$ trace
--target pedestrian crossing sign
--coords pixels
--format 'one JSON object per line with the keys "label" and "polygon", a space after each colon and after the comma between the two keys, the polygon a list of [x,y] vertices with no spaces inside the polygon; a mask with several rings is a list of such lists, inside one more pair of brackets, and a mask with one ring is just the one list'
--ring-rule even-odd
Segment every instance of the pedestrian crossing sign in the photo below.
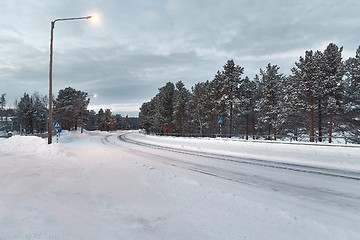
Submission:
{"label": "pedestrian crossing sign", "polygon": [[59,122],[54,122],[54,127],[57,128],[61,128],[61,126]]}

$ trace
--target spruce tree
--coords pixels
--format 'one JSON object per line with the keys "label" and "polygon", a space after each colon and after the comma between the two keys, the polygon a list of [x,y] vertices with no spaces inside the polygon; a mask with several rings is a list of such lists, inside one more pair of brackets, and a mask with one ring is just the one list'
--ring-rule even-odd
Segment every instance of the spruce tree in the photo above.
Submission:
{"label": "spruce tree", "polygon": [[248,139],[250,132],[252,132],[253,128],[254,115],[256,95],[256,89],[257,87],[255,81],[250,80],[247,76],[241,81],[241,83],[239,87],[239,100],[236,106],[237,114],[238,112],[237,117],[239,124],[244,126],[243,130],[245,134],[245,138]]}
{"label": "spruce tree", "polygon": [[42,96],[38,93],[34,93],[31,98],[32,98],[33,109],[33,113],[34,121],[33,119],[34,128],[39,132],[45,132],[47,129],[47,125],[48,111],[46,107],[47,106],[48,98]]}
{"label": "spruce tree", "polygon": [[196,133],[201,135],[208,134],[215,134],[215,125],[216,127],[215,118],[215,111],[213,102],[213,98],[211,90],[211,85],[209,81],[202,82],[195,84],[192,88],[192,116]]}
{"label": "spruce tree", "polygon": [[61,122],[63,129],[70,130],[75,129],[76,131],[78,126],[84,126],[84,113],[86,110],[89,103],[90,99],[87,98],[87,93],[74,89],[68,86],[67,88],[60,90],[57,98],[54,103],[54,115],[56,120]]}
{"label": "spruce tree", "polygon": [[174,99],[175,87],[173,83],[169,82],[166,85],[159,89],[159,97],[157,103],[162,122],[162,129],[164,133],[171,133],[173,129],[174,123]]}
{"label": "spruce tree", "polygon": [[239,100],[239,86],[241,83],[241,76],[244,72],[244,68],[234,64],[236,63],[232,59],[227,61],[223,68],[222,72],[218,72],[215,76],[214,80],[213,80],[215,88],[214,87],[215,93],[214,92],[215,98],[218,103],[221,110],[222,106],[225,105],[226,109],[226,113],[229,117],[228,131],[231,137],[233,132],[234,110],[234,106]]}
{"label": "spruce tree", "polygon": [[238,93],[239,91],[239,87],[241,83],[241,76],[244,72],[244,68],[239,66],[240,65],[235,65],[234,61],[232,60],[228,60],[226,64],[226,65],[223,66],[223,75],[222,90],[221,88],[222,93],[222,97],[225,103],[228,108],[229,116],[229,132],[230,136],[231,136],[233,132],[234,110],[234,105],[239,101],[239,97]]}
{"label": "spruce tree", "polygon": [[314,94],[315,103],[317,114],[317,123],[318,133],[317,131],[318,138],[317,138],[319,142],[323,142],[324,115],[326,113],[324,104],[325,98],[324,91],[325,93],[325,86],[324,81],[325,77],[324,68],[324,54],[320,51],[316,51],[314,54],[314,60],[316,68],[315,73],[314,71],[315,78],[313,94]]}
{"label": "spruce tree", "polygon": [[[299,62],[295,62],[296,68],[291,69],[295,77],[288,79],[292,79],[292,83],[289,82],[287,92],[288,90],[287,99],[291,104],[297,103],[297,110],[301,113],[303,109],[304,102],[307,102],[305,108],[308,112],[308,120],[309,126],[308,126],[310,142],[315,142],[315,114],[316,104],[315,106],[317,89],[316,91],[317,82],[320,81],[318,77],[319,76],[318,71],[318,64],[316,61],[314,54],[312,50],[305,52],[305,57],[300,57]],[[291,113],[296,113],[296,107]]]}
{"label": "spruce tree", "polygon": [[342,124],[343,128],[342,130],[347,132],[350,136],[350,141],[357,143],[360,143],[360,82],[360,46],[359,46],[354,57],[349,58],[346,62],[346,77],[344,87],[344,113],[342,119]]}
{"label": "spruce tree", "polygon": [[269,63],[266,68],[266,70],[260,70],[260,75],[262,76],[261,89],[261,96],[260,100],[256,103],[256,109],[259,115],[259,119],[264,125],[264,127],[267,131],[268,138],[270,139],[273,134],[275,141],[280,128],[284,121],[283,113],[282,98],[283,95],[282,90],[282,82],[283,78],[282,74],[278,74],[279,67],[276,65],[272,65]]}
{"label": "spruce tree", "polygon": [[332,43],[330,43],[324,52],[324,84],[323,82],[324,88],[324,103],[326,107],[329,118],[329,126],[328,131],[329,143],[333,142],[332,141],[333,130],[334,120],[334,116],[338,115],[338,113],[342,106],[343,96],[343,89],[342,80],[344,73],[344,68],[342,60],[342,52],[343,48],[339,47]]}
{"label": "spruce tree", "polygon": [[34,119],[33,115],[34,111],[33,104],[33,99],[26,93],[25,92],[23,96],[17,104],[17,109],[16,114],[18,121],[21,126],[21,128],[26,130],[27,134],[28,133],[34,134]]}
{"label": "spruce tree", "polygon": [[187,114],[188,109],[187,107],[189,99],[189,92],[185,87],[185,85],[181,82],[183,81],[179,81],[175,84],[176,88],[174,99],[174,124],[178,134],[182,136],[186,135],[185,134],[186,127],[185,125],[187,121],[188,113]]}

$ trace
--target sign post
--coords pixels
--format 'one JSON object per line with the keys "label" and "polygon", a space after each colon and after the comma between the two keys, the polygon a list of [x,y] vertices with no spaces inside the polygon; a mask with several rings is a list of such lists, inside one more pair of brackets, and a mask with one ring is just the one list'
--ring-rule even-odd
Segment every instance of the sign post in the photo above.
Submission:
{"label": "sign post", "polygon": [[60,122],[54,122],[54,128],[55,128],[57,133],[56,136],[56,141],[58,144],[59,137],[60,139],[60,134],[62,130]]}
{"label": "sign post", "polygon": [[222,117],[218,117],[219,131],[220,137],[222,134],[222,125],[224,122],[224,118]]}

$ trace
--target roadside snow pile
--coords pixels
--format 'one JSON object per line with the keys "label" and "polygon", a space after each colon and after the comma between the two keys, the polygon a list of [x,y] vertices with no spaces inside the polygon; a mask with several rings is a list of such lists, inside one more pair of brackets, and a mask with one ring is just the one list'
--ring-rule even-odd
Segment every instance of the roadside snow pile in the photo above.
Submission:
{"label": "roadside snow pile", "polygon": [[0,139],[0,153],[5,154],[10,154],[17,153],[21,155],[30,155],[51,156],[55,156],[59,154],[58,148],[56,146],[47,144],[47,140],[39,137],[33,136],[15,136],[5,139]]}
{"label": "roadside snow pile", "polygon": [[287,142],[268,142],[236,140],[221,138],[183,138],[167,136],[162,136],[146,135],[133,132],[131,134],[127,134],[127,138],[143,143],[179,149],[237,157],[248,159],[254,159],[302,165],[340,169],[360,172],[360,146],[353,145],[327,144],[329,145],[311,144],[300,144],[296,142],[291,143]]}

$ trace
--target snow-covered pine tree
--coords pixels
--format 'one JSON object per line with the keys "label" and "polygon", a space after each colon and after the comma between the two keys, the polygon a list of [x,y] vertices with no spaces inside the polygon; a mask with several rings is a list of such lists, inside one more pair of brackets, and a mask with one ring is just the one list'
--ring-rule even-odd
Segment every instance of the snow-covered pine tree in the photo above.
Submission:
{"label": "snow-covered pine tree", "polygon": [[48,98],[42,96],[37,92],[32,95],[33,112],[33,116],[34,120],[33,119],[34,129],[35,129],[39,132],[43,132],[47,131],[47,124],[48,112],[47,108]]}
{"label": "snow-covered pine tree", "polygon": [[16,116],[21,127],[27,131],[25,132],[33,134],[36,130],[36,132],[46,132],[47,126],[48,111],[46,107],[48,101],[46,97],[41,96],[39,93],[35,93],[31,96],[25,92],[23,96],[17,104]]}
{"label": "snow-covered pine tree", "polygon": [[[309,102],[309,104],[313,104],[312,94],[307,97],[306,95],[305,84],[302,78],[303,75],[296,71],[295,75],[291,75],[284,78],[283,84],[284,94],[283,103],[284,125],[283,127],[286,133],[291,133],[296,141],[299,134],[304,132],[305,129],[311,129],[310,140],[310,141],[314,142],[314,109],[308,106],[307,99]],[[310,112],[310,114],[307,113]]]}
{"label": "snow-covered pine tree", "polygon": [[332,141],[333,128],[334,116],[339,115],[343,99],[343,89],[342,80],[344,73],[344,66],[342,60],[342,52],[343,48],[338,46],[331,42],[324,51],[324,84],[323,82],[324,90],[323,92],[324,96],[324,104],[327,110],[327,113],[329,117],[329,126],[328,131],[329,143],[333,142]]}
{"label": "snow-covered pine tree", "polygon": [[97,126],[98,130],[103,131],[105,130],[105,127],[103,122],[104,116],[104,111],[102,108],[98,111],[97,116]]}
{"label": "snow-covered pine tree", "polygon": [[349,134],[350,134],[350,141],[357,143],[360,143],[360,46],[359,46],[354,57],[349,58],[346,62],[346,77],[344,87],[344,113],[342,119],[342,126],[344,126],[342,130]]}
{"label": "snow-covered pine tree", "polygon": [[233,61],[232,59],[227,61],[227,62],[223,67],[223,77],[222,79],[223,81],[221,86],[222,98],[224,100],[225,104],[228,108],[229,118],[229,132],[230,136],[231,136],[233,132],[234,110],[234,106],[239,100],[239,87],[241,83],[241,76],[244,72],[244,68],[239,66],[240,65],[235,65],[234,59]]}
{"label": "snow-covered pine tree", "polygon": [[210,80],[205,82],[201,82],[196,84],[192,87],[192,117],[195,127],[195,132],[201,135],[208,134],[215,134],[215,125],[216,127],[215,118],[215,113],[213,101]]}
{"label": "snow-covered pine tree", "polygon": [[27,133],[34,133],[34,119],[33,115],[34,111],[33,104],[33,99],[26,93],[25,92],[23,96],[20,100],[17,105],[16,116],[20,125],[21,125],[22,129],[25,129]]}
{"label": "snow-covered pine tree", "polygon": [[315,113],[317,113],[317,138],[319,142],[322,142],[323,140],[324,117],[323,117],[326,112],[324,104],[324,98],[325,100],[324,91],[325,86],[324,83],[325,74],[324,71],[324,56],[323,52],[319,51],[315,51],[313,55],[314,67],[315,65],[314,76],[315,80],[314,83],[313,93],[315,104]]}
{"label": "snow-covered pine tree", "polygon": [[259,115],[259,119],[267,133],[269,140],[271,137],[273,134],[275,141],[280,128],[284,121],[283,115],[282,97],[283,95],[281,86],[283,78],[283,75],[278,73],[279,67],[276,65],[272,65],[269,63],[265,70],[260,69],[260,74],[262,78],[261,87],[261,96],[260,100],[256,103],[256,109]]}
{"label": "snow-covered pine tree", "polygon": [[153,102],[151,101],[147,102],[144,102],[141,106],[139,115],[140,125],[142,129],[143,129],[148,133],[153,131],[153,123],[154,111],[155,111]]}
{"label": "snow-covered pine tree", "polygon": [[[224,79],[223,81],[224,76],[223,73],[218,70],[214,77],[214,79],[210,82],[211,98],[213,102],[211,112],[215,115],[214,119],[221,118],[224,120],[223,126],[227,124],[227,120],[229,116],[228,111],[228,109],[226,105],[225,100],[223,96],[223,90]],[[225,132],[220,132],[220,130],[218,126],[220,124],[216,124],[216,128],[215,132],[221,134]]]}
{"label": "snow-covered pine tree", "polygon": [[182,136],[186,135],[185,134],[186,126],[188,115],[188,108],[187,106],[189,101],[189,97],[190,93],[189,92],[185,87],[185,86],[182,81],[179,81],[175,84],[176,88],[174,95],[174,122],[175,128],[178,134]]}
{"label": "snow-covered pine tree", "polygon": [[96,130],[97,128],[97,115],[95,111],[93,110],[88,111],[90,110],[86,111],[85,124],[85,129],[91,131]]}
{"label": "snow-covered pine tree", "polygon": [[239,87],[239,99],[236,105],[236,110],[237,114],[236,118],[239,125],[244,127],[243,128],[239,130],[245,133],[245,138],[248,139],[250,132],[253,132],[254,126],[254,117],[255,119],[254,113],[256,98],[256,93],[257,87],[255,81],[250,80],[247,76],[245,78],[241,80],[241,83]]}
{"label": "snow-covered pine tree", "polygon": [[105,111],[102,109],[100,109],[98,113],[98,127],[100,131],[108,131],[113,130],[112,128],[116,125],[116,121],[110,109],[105,109]]}
{"label": "snow-covered pine tree", "polygon": [[157,103],[157,107],[161,116],[162,120],[163,128],[163,132],[170,133],[172,132],[174,124],[174,99],[175,87],[173,83],[169,82],[166,85],[159,89],[159,94]]}
{"label": "snow-covered pine tree", "polygon": [[[319,68],[312,50],[305,52],[305,57],[300,57],[299,62],[295,63],[296,67],[292,69],[293,77],[289,79],[292,82],[288,82],[287,87],[287,100],[290,104],[287,104],[291,111],[289,117],[294,116],[294,121],[298,116],[302,116],[302,112],[306,109],[308,112],[308,127],[310,142],[315,142],[315,120],[316,98],[315,94],[317,85]],[[297,107],[291,109],[292,105]],[[306,106],[302,106],[305,104],[306,102]]]}
{"label": "snow-covered pine tree", "polygon": [[[2,95],[1,93],[0,100],[0,121],[2,122],[5,120],[3,119],[5,115],[4,112],[5,114],[4,108],[6,104],[5,93],[3,93]],[[2,123],[1,125],[3,125]]]}
{"label": "snow-covered pine tree", "polygon": [[116,120],[115,116],[113,116],[111,111],[110,109],[106,109],[104,112],[104,113],[101,120],[102,124],[104,127],[103,131],[111,131],[116,129]]}
{"label": "snow-covered pine tree", "polygon": [[84,121],[83,117],[89,103],[90,99],[87,98],[87,93],[74,89],[68,86],[67,88],[60,90],[58,95],[54,103],[54,115],[56,120],[61,122],[62,128],[68,130],[72,130],[74,127],[75,131],[79,125],[83,126]]}
{"label": "snow-covered pine tree", "polygon": [[236,65],[233,59],[227,61],[223,68],[222,72],[217,72],[213,81],[214,82],[213,86],[215,86],[214,91],[215,89],[215,101],[217,101],[220,106],[218,107],[222,108],[221,104],[226,106],[226,112],[229,117],[228,132],[231,136],[233,132],[234,110],[234,106],[239,100],[239,86],[241,83],[241,76],[244,72],[244,68]]}

